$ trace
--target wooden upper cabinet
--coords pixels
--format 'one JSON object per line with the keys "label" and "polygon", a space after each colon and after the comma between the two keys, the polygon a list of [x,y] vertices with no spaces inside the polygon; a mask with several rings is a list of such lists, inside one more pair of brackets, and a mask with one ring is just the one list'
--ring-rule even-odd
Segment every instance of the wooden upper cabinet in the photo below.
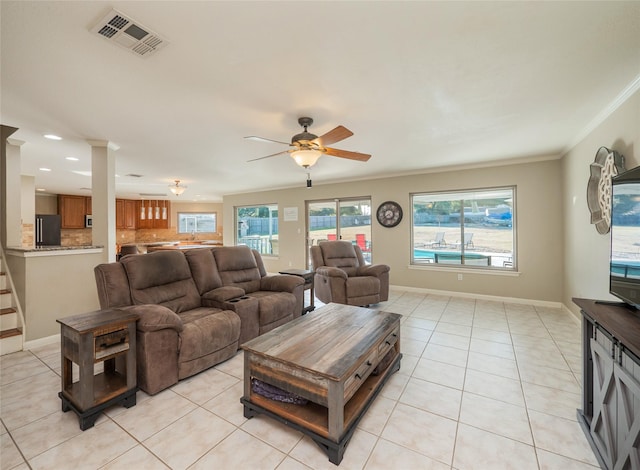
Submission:
{"label": "wooden upper cabinet", "polygon": [[[90,214],[87,211],[87,199],[89,199],[89,205],[91,199],[84,196],[62,195],[58,195],[58,212],[61,217],[61,228],[85,228],[85,215]],[[89,206],[90,211],[91,206]]]}
{"label": "wooden upper cabinet", "polygon": [[[136,211],[135,209],[138,229],[150,229],[154,228],[163,229],[167,229],[170,225],[169,221],[170,213],[170,202],[163,200],[146,200],[142,201],[137,201]],[[141,216],[144,208],[144,220]]]}
{"label": "wooden upper cabinet", "polygon": [[125,200],[120,199],[116,199],[115,205],[116,215],[116,229],[124,229],[124,206]]}
{"label": "wooden upper cabinet", "polygon": [[137,223],[136,200],[124,200],[124,229],[136,229],[137,227],[136,221]]}
{"label": "wooden upper cabinet", "polygon": [[136,229],[137,225],[136,206],[136,201],[134,200],[116,199],[116,229]]}

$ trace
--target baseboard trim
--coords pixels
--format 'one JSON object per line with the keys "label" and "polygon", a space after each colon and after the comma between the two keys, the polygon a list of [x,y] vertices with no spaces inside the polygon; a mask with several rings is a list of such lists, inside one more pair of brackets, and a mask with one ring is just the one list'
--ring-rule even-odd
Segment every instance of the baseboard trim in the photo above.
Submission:
{"label": "baseboard trim", "polygon": [[45,346],[50,344],[59,343],[60,341],[60,334],[57,334],[46,337],[40,338],[33,340],[24,342],[24,350],[30,350],[39,347]]}
{"label": "baseboard trim", "polygon": [[405,286],[389,285],[392,290],[405,291],[428,294],[456,297],[470,298],[479,300],[483,300],[521,304],[526,304],[543,307],[556,308],[561,308],[571,313],[569,309],[561,302],[545,301],[540,300],[498,296],[463,292],[439,290],[434,289],[410,287]]}

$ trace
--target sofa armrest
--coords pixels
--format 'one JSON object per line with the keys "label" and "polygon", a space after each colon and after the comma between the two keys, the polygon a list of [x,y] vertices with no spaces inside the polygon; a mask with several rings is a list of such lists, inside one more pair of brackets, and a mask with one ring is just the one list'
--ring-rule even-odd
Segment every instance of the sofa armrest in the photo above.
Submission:
{"label": "sofa armrest", "polygon": [[347,273],[341,269],[334,267],[327,267],[325,266],[317,268],[315,272],[320,275],[330,277],[336,277],[340,278],[347,279]]}
{"label": "sofa armrest", "polygon": [[357,276],[371,276],[378,277],[381,275],[390,271],[390,267],[387,265],[380,264],[376,265],[370,265],[362,266],[357,269]]}
{"label": "sofa armrest", "polygon": [[273,275],[268,275],[261,278],[260,290],[276,292],[285,292],[292,293],[299,286],[304,284],[304,280],[302,277],[298,276],[283,274],[275,274]]}
{"label": "sofa armrest", "polygon": [[122,308],[119,310],[136,313],[139,317],[136,326],[139,331],[151,332],[166,329],[172,329],[178,332],[183,331],[183,322],[177,314],[164,306],[152,304],[145,304]]}
{"label": "sofa armrest", "polygon": [[233,286],[224,286],[210,291],[203,294],[203,298],[217,302],[221,303],[236,298],[241,297],[245,295],[245,290],[239,287]]}

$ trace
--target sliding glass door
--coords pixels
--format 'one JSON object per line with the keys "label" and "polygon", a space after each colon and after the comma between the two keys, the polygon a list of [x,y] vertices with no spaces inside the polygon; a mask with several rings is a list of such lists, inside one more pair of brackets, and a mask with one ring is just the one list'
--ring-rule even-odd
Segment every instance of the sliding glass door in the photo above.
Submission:
{"label": "sliding glass door", "polygon": [[307,264],[311,269],[311,259],[309,255],[309,247],[322,241],[331,240],[340,240],[349,241],[355,245],[360,246],[366,262],[371,263],[371,198],[344,198],[318,201],[307,201]]}

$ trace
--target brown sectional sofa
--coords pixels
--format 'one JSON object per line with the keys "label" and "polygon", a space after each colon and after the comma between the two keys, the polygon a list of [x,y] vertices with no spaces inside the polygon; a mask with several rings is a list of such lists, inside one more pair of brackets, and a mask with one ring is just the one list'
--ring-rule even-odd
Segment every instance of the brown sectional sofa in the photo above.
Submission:
{"label": "brown sectional sofa", "polygon": [[245,246],[201,248],[183,251],[159,251],[154,253],[124,256],[119,262],[96,265],[95,272],[99,300],[102,309],[130,309],[139,315],[137,326],[137,375],[139,388],[150,394],[154,394],[190,376],[232,357],[242,343],[300,316],[303,303],[303,279],[297,276],[279,275],[267,275],[259,253]]}

